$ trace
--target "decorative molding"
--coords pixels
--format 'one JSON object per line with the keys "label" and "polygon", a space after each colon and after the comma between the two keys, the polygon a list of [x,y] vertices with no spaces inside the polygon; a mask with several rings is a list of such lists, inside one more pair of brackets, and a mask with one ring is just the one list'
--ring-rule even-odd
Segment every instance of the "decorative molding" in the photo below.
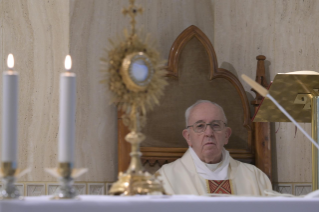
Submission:
{"label": "decorative molding", "polygon": [[152,167],[156,165],[158,163],[160,167],[165,164],[172,162],[181,157],[182,157],[185,152],[186,152],[187,148],[170,148],[152,147],[141,147],[140,149],[143,154],[141,157],[142,163],[144,167],[147,163],[148,164]]}
{"label": "decorative molding", "polygon": [[[23,183],[16,183],[15,186],[19,191],[20,195],[25,196],[24,185]],[[0,184],[0,191],[2,188],[2,184]]]}
{"label": "decorative molding", "polygon": [[298,196],[302,195],[306,195],[312,192],[312,184],[294,184],[294,195]]}
{"label": "decorative molding", "polygon": [[[30,196],[49,195],[53,195],[59,187],[59,183],[55,182],[20,182],[15,184],[20,193],[20,195],[25,196]],[[84,195],[88,194],[95,195],[103,195],[108,194],[108,192],[113,183],[105,182],[82,182],[80,183],[75,183],[74,186],[76,190],[78,195]],[[0,183],[0,191],[2,188],[2,183]]]}
{"label": "decorative molding", "polygon": [[86,189],[86,184],[84,183],[75,183],[74,186],[76,190],[78,195],[83,195],[87,194]]}
{"label": "decorative molding", "polygon": [[26,186],[27,190],[26,192],[26,196],[38,196],[45,195],[45,184],[35,183],[27,183]]}
{"label": "decorative molding", "polygon": [[105,193],[105,185],[102,183],[89,183],[88,186],[88,194],[91,195],[104,195]]}
{"label": "decorative molding", "polygon": [[48,195],[52,195],[55,194],[55,193],[59,187],[59,183],[49,183],[51,184],[47,184],[47,189],[46,192],[47,190],[46,194]]}
{"label": "decorative molding", "polygon": [[107,195],[110,193],[108,193],[113,183],[105,183],[105,186],[106,190],[105,194]]}
{"label": "decorative molding", "polygon": [[[30,196],[49,195],[53,195],[58,188],[60,183],[48,182],[42,182],[44,183],[38,182],[34,183],[30,182],[20,182],[15,184],[16,186],[22,196]],[[78,194],[79,195],[83,195],[87,194],[94,195],[108,195],[108,191],[109,191],[113,183],[107,182],[102,182],[98,183],[94,182],[85,182],[81,183],[75,183],[74,186]],[[278,192],[283,193],[292,194],[297,196],[301,195],[305,195],[312,192],[312,183],[287,183],[273,183],[273,189]],[[2,188],[2,184],[0,182],[0,189]]]}
{"label": "decorative molding", "polygon": [[156,159],[144,157],[141,157],[142,163],[144,167],[147,164],[149,164],[149,166],[153,167],[158,163],[160,168],[162,166],[165,164],[175,161],[175,160],[179,158],[174,158],[170,160],[169,159],[165,159],[161,160],[162,159]]}
{"label": "decorative molding", "polygon": [[274,184],[273,186],[275,191],[280,192],[278,193],[293,194],[293,188],[292,184]]}
{"label": "decorative molding", "polygon": [[16,183],[15,185],[16,187],[19,191],[20,195],[24,196],[25,194],[24,184],[20,183]]}

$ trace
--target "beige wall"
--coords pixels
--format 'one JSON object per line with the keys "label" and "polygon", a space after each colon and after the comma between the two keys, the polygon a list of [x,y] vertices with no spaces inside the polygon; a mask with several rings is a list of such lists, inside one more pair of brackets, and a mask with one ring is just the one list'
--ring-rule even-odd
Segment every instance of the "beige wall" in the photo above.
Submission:
{"label": "beige wall", "polygon": [[[63,71],[63,62],[66,54],[71,53],[73,60],[73,70],[77,75],[77,96],[76,167],[86,167],[91,170],[78,181],[100,183],[116,181],[117,175],[117,141],[116,110],[114,106],[109,105],[110,94],[106,87],[98,82],[104,77],[99,71],[100,67],[99,57],[105,56],[103,49],[107,46],[108,38],[113,38],[122,33],[122,29],[128,26],[129,20],[120,13],[121,9],[129,3],[125,0],[51,0],[47,1],[37,0],[0,0],[1,27],[0,62],[2,70],[6,69],[5,61],[8,53],[12,52],[16,60],[15,68],[20,74],[19,143],[19,168],[32,167],[32,172],[21,179],[22,182],[52,182],[56,180],[43,171],[45,167],[54,167],[57,163],[58,105],[59,74]],[[167,59],[169,50],[175,38],[187,27],[193,24],[199,27],[213,42],[220,67],[226,68],[238,76],[244,73],[254,78],[256,67],[256,56],[263,53],[267,58],[267,69],[269,73],[269,79],[273,79],[276,73],[307,69],[314,70],[319,68],[318,55],[318,24],[319,16],[316,12],[319,6],[317,1],[233,0],[180,0],[176,1],[166,0],[137,0],[137,4],[144,6],[144,15],[137,18],[137,23],[158,40],[158,47],[163,57]],[[273,134],[273,150],[274,178],[275,182],[311,183],[311,145],[298,130],[295,136],[295,128],[289,123],[276,124],[272,128],[279,131]],[[254,96],[247,85],[242,83],[250,99]],[[310,133],[310,124],[302,124],[306,129]],[[91,192],[88,187],[85,192]],[[47,187],[44,192],[49,192]]]}
{"label": "beige wall", "polygon": [[[44,173],[44,167],[51,167],[56,165],[57,136],[58,130],[58,93],[59,75],[63,68],[63,59],[68,52],[69,42],[69,27],[68,2],[62,0],[58,1],[23,1],[14,0],[12,1],[0,1],[1,9],[1,59],[0,61],[2,70],[6,70],[6,58],[9,53],[13,53],[15,58],[15,70],[19,72],[19,80],[20,84],[19,91],[19,165],[20,168],[32,167],[32,173],[25,176],[20,180],[37,181],[45,181],[54,179]],[[2,83],[2,75],[0,75],[1,81]]]}
{"label": "beige wall", "polygon": [[[59,75],[63,70],[64,56],[70,52],[73,60],[73,70],[77,75],[76,154],[76,167],[88,167],[90,171],[78,179],[80,193],[98,193],[102,187],[93,187],[104,185],[105,182],[114,182],[117,178],[117,141],[116,110],[114,106],[109,105],[110,94],[105,85],[98,83],[104,77],[100,71],[100,57],[105,56],[103,49],[107,46],[108,38],[113,38],[122,33],[124,27],[129,27],[129,19],[121,14],[122,8],[128,5],[128,1],[124,0],[23,0],[0,0],[1,28],[0,41],[0,62],[2,70],[6,69],[6,58],[8,53],[14,53],[16,63],[15,70],[20,72],[19,121],[19,168],[32,167],[32,172],[20,179],[20,187],[26,195],[37,195],[51,193],[56,187],[54,178],[44,172],[44,167],[55,167],[57,163],[57,156],[59,84]],[[167,59],[169,50],[174,40],[184,29],[193,24],[199,27],[213,40],[213,9],[211,0],[203,0],[198,4],[192,0],[181,0],[177,1],[165,0],[137,0],[137,4],[144,6],[144,15],[137,18],[137,23],[158,40],[158,48],[163,57]]]}
{"label": "beige wall", "polygon": [[[319,71],[319,63],[317,59],[319,56],[318,48],[319,44],[318,24],[319,16],[317,12],[319,8],[319,2],[315,0],[300,1],[296,0],[287,1],[281,0],[243,0],[239,1],[233,0],[214,1],[214,31],[214,45],[220,66],[229,69],[238,76],[243,73],[255,78],[256,62],[255,57],[261,54],[267,57],[268,82],[273,79],[277,73],[288,72],[300,70],[310,70]],[[284,183],[311,183],[312,179],[311,154],[311,143],[304,137],[300,131],[295,132],[295,127],[290,123],[277,123],[273,125],[272,139],[273,151],[273,178],[275,182]],[[251,98],[255,95],[250,91],[250,87],[242,81],[245,89]],[[301,124],[310,134],[311,128],[310,124]],[[278,129],[277,133],[273,132]]]}

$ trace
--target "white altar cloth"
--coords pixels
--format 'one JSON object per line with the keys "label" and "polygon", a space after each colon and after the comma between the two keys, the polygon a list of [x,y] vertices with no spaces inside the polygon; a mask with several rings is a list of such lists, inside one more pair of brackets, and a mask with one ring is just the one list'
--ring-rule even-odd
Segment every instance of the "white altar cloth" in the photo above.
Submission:
{"label": "white altar cloth", "polygon": [[177,212],[223,211],[242,212],[254,211],[263,212],[273,211],[286,212],[293,212],[297,211],[306,212],[319,211],[319,199],[315,199],[278,197],[212,197],[185,195],[163,196],[135,196],[131,197],[109,196],[85,195],[81,195],[79,200],[50,200],[51,196],[28,197],[24,197],[24,200],[10,200],[0,201],[0,212],[59,212],[116,212],[164,212],[168,212],[172,211]]}

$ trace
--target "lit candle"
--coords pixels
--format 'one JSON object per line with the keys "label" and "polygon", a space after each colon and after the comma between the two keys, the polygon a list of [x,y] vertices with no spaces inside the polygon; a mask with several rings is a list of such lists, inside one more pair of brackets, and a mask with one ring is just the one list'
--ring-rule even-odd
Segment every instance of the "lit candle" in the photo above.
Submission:
{"label": "lit candle", "polygon": [[75,124],[76,102],[76,75],[70,72],[71,67],[72,63],[70,55],[67,55],[65,61],[65,67],[66,71],[60,75],[60,93],[59,116],[59,154],[58,161],[61,163],[73,163],[74,161],[75,134]]}
{"label": "lit candle", "polygon": [[3,97],[2,102],[3,106],[2,111],[2,162],[10,162],[17,163],[17,151],[18,129],[18,73],[15,71],[13,71],[14,63],[14,59],[12,54],[8,55],[7,63],[9,70],[3,73]]}

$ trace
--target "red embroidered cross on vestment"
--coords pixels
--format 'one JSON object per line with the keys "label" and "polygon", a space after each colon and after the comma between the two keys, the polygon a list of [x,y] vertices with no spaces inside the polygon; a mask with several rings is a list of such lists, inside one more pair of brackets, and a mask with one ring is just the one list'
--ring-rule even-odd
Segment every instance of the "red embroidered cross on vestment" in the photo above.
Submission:
{"label": "red embroidered cross on vestment", "polygon": [[228,194],[232,194],[231,183],[229,180],[219,180],[221,181],[215,180],[207,180],[207,187],[208,193]]}

